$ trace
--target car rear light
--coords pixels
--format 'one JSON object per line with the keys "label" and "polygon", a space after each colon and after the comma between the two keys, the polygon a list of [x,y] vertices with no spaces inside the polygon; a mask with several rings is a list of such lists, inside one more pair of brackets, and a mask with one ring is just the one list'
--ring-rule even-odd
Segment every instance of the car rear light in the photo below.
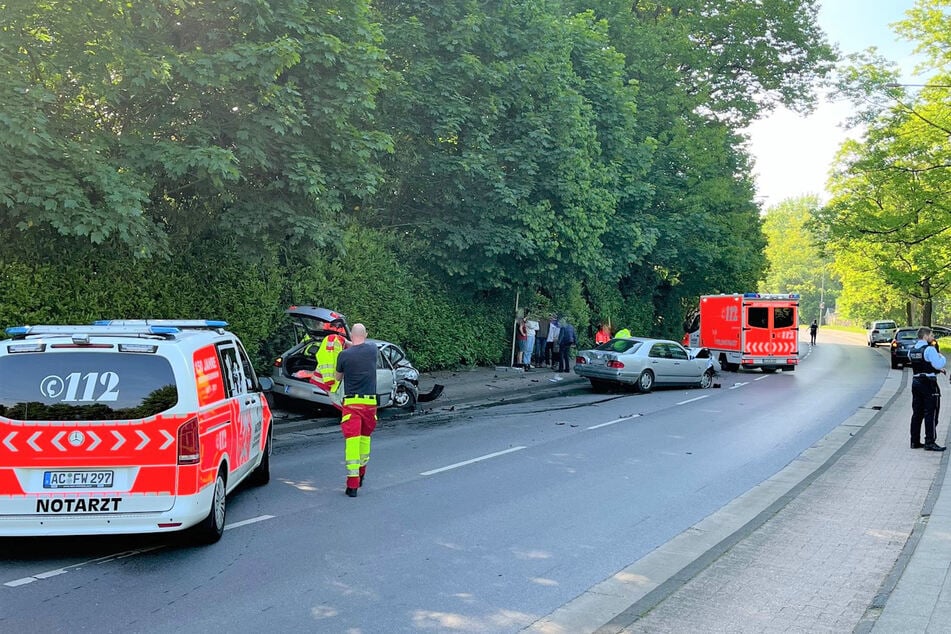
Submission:
{"label": "car rear light", "polygon": [[273,363],[273,367],[277,367],[278,368],[282,367],[283,363],[283,358],[281,357],[277,357]]}
{"label": "car rear light", "polygon": [[182,425],[178,431],[178,465],[198,464],[200,460],[200,449],[198,425],[198,418],[192,418]]}
{"label": "car rear light", "polygon": [[587,363],[587,359],[585,357],[581,356],[577,356],[575,359],[576,364],[585,364]]}
{"label": "car rear light", "polygon": [[744,359],[740,362],[744,365],[752,365],[754,362],[754,360],[750,359]]}
{"label": "car rear light", "polygon": [[615,360],[611,360],[606,363],[607,367],[614,369],[623,369],[625,366],[623,362]]}
{"label": "car rear light", "polygon": [[798,358],[789,358],[791,359],[786,359],[786,364],[789,365],[794,365],[798,364]]}
{"label": "car rear light", "polygon": [[891,347],[893,348],[897,348],[898,346],[898,342],[896,341],[892,341],[891,343]]}

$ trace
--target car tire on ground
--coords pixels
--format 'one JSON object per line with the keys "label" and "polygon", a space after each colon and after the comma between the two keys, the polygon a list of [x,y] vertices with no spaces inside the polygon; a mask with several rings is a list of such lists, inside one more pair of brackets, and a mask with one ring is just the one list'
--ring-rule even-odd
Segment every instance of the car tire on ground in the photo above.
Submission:
{"label": "car tire on ground", "polygon": [[699,388],[703,389],[707,389],[713,387],[714,378],[712,370],[707,370],[701,377],[699,384]]}
{"label": "car tire on ground", "polygon": [[894,369],[901,369],[901,364],[895,361],[892,361],[891,364],[891,368]]}
{"label": "car tire on ground", "polygon": [[418,398],[415,391],[402,384],[397,385],[393,405],[400,409],[415,410]]}
{"label": "car tire on ground", "polygon": [[226,484],[224,472],[225,466],[221,466],[216,477],[210,510],[207,517],[194,528],[195,541],[200,544],[213,544],[220,540],[224,529],[226,513]]}
{"label": "car tire on ground", "polygon": [[644,370],[638,377],[636,384],[637,391],[644,393],[648,393],[652,391],[655,379],[653,372],[650,370]]}
{"label": "car tire on ground", "polygon": [[270,479],[270,475],[269,462],[272,445],[272,434],[269,432],[262,458],[260,463],[251,474],[248,481],[253,486],[262,486],[267,484]]}

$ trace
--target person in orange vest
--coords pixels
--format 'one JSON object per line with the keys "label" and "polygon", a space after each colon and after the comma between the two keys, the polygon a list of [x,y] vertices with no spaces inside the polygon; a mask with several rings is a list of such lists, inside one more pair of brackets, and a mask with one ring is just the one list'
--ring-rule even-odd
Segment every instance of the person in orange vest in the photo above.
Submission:
{"label": "person in orange vest", "polygon": [[601,344],[606,343],[612,338],[611,334],[610,327],[607,323],[602,323],[600,329],[596,332],[595,336],[595,340],[596,344]]}
{"label": "person in orange vest", "polygon": [[350,497],[355,497],[364,480],[370,453],[371,436],[376,426],[377,394],[376,374],[378,350],[375,344],[366,342],[367,332],[364,324],[356,323],[351,330],[352,345],[337,356],[335,377],[338,383],[342,381],[344,394],[342,404],[341,428],[345,441],[345,459],[347,476],[345,494]]}

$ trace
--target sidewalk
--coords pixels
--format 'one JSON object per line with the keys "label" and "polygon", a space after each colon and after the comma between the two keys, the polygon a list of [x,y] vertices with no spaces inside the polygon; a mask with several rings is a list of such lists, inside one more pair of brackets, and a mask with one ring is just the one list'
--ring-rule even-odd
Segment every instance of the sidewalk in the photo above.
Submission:
{"label": "sidewalk", "polygon": [[[951,485],[943,487],[947,454],[908,449],[908,422],[911,401],[907,373],[893,373],[878,397],[888,399],[882,410],[864,422],[854,417],[844,425],[853,426],[853,434],[797,492],[796,487],[786,496],[719,549],[696,560],[701,564],[653,595],[649,594],[598,630],[603,633],[716,632],[951,632],[951,587],[947,584],[951,557]],[[948,424],[939,429],[939,444],[947,437]],[[935,497],[934,512],[927,516]]]}

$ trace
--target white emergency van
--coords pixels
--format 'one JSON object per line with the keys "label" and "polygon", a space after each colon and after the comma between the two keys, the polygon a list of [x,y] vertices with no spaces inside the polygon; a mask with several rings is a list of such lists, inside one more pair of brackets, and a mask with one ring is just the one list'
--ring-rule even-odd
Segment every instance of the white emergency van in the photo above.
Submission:
{"label": "white emergency van", "polygon": [[258,380],[245,349],[235,335],[225,330],[226,322],[199,320],[115,320],[86,325],[47,325],[7,328],[7,339],[0,341],[0,536],[40,536],[179,531],[192,528],[199,542],[217,542],[225,527],[226,495],[247,478],[260,485],[268,482],[271,445],[271,414],[263,394],[271,379]]}

